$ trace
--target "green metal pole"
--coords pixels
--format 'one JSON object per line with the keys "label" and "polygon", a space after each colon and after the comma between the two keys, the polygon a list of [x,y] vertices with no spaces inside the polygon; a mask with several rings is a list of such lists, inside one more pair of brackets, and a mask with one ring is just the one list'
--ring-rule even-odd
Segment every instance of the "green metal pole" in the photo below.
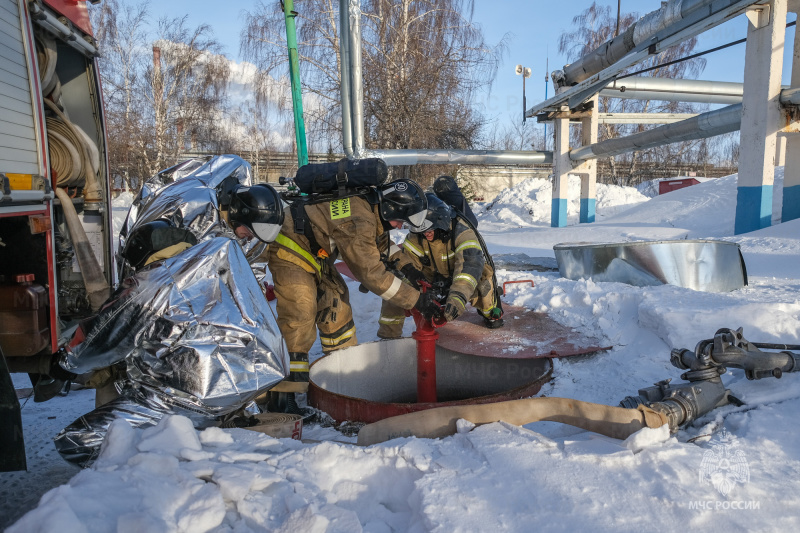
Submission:
{"label": "green metal pole", "polygon": [[293,11],[293,0],[283,0],[282,3],[286,21],[287,43],[289,55],[292,96],[298,161],[298,165],[302,166],[308,163],[308,156],[303,111],[301,85],[299,71],[299,63],[297,49],[297,45],[295,20],[297,13]]}

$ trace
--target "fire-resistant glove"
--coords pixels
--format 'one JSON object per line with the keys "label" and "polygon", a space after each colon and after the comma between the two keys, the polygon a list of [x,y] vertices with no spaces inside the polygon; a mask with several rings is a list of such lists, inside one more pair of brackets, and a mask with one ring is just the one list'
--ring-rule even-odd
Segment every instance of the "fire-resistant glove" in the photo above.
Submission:
{"label": "fire-resistant glove", "polygon": [[414,307],[419,311],[424,319],[428,320],[441,315],[441,306],[436,302],[434,294],[431,292],[425,292],[420,294],[420,296]]}
{"label": "fire-resistant glove", "polygon": [[465,299],[460,293],[451,292],[448,296],[446,301],[444,313],[444,317],[449,323],[455,320],[465,312]]}
{"label": "fire-resistant glove", "polygon": [[405,264],[400,270],[401,272],[414,288],[420,289],[420,281],[427,281],[424,275],[410,264]]}

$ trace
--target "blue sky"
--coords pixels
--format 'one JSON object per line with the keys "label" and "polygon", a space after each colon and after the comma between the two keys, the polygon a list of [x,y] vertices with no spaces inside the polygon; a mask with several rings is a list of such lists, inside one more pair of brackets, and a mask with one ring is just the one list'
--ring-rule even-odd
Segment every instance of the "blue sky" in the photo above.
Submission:
{"label": "blue sky", "polygon": [[[499,69],[490,94],[483,95],[482,108],[488,117],[503,122],[522,112],[522,78],[514,73],[514,65],[521,64],[532,69],[532,77],[525,81],[528,107],[544,99],[546,62],[549,56],[550,71],[562,67],[567,60],[557,52],[558,38],[563,31],[570,29],[572,18],[590,5],[592,0],[560,0],[556,2],[540,0],[476,0],[475,19],[482,27],[489,43],[497,43],[505,34],[509,34],[508,51]],[[212,27],[215,35],[225,46],[228,57],[238,60],[239,38],[244,22],[244,11],[254,7],[253,0],[170,0],[150,3],[153,18],[189,15],[189,24],[207,23]],[[705,80],[741,82],[743,78],[745,44],[707,55],[707,66],[700,78]],[[698,51],[707,50],[746,37],[747,21],[741,16],[700,36]],[[622,12],[635,11],[641,16],[658,8],[661,0],[622,0]],[[618,0],[598,0],[599,4],[610,5],[615,13]],[[794,38],[794,27],[787,31],[788,53]],[[302,12],[304,1],[295,0],[295,9]],[[788,83],[790,71],[784,68],[784,83]],[[552,84],[547,94],[553,96]],[[269,0],[277,5],[279,0]],[[788,20],[795,20],[791,14]]]}

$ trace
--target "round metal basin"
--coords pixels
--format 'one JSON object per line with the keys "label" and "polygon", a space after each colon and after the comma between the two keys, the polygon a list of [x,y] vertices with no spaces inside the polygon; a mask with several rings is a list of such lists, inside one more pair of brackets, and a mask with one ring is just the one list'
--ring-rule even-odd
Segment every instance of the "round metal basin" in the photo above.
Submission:
{"label": "round metal basin", "polygon": [[436,369],[438,402],[416,403],[417,389],[416,341],[408,338],[363,344],[334,352],[319,359],[310,366],[309,404],[327,413],[339,423],[346,420],[370,423],[389,417],[441,406],[489,403],[534,396],[552,375],[552,361],[546,358],[530,359],[512,359],[464,354],[436,346]]}
{"label": "round metal basin", "polygon": [[596,282],[619,282],[642,287],[669,284],[700,291],[713,292],[728,292],[739,289],[748,284],[746,268],[738,243],[712,240],[679,240],[675,241],[642,241],[619,243],[561,243],[553,246],[561,277],[574,280],[592,279]]}

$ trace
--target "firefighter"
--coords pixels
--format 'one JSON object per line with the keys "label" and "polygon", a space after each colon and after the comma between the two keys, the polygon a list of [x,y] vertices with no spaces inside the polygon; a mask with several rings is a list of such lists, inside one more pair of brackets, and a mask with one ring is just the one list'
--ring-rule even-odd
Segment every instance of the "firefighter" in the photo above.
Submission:
{"label": "firefighter", "polygon": [[[226,196],[228,203],[219,206],[219,223],[216,230],[209,235],[218,236],[236,237],[242,244],[255,238],[267,245],[274,240],[280,230],[284,217],[283,203],[279,195],[272,186],[265,184],[246,186],[237,183]],[[203,236],[197,232],[203,225],[196,222],[197,218],[186,221],[180,216],[165,218],[162,214],[161,218],[133,225],[120,255],[128,262],[123,272],[125,277],[150,262],[171,257],[197,243]],[[266,251],[259,250],[260,255],[250,263],[266,261]],[[217,208],[211,204],[203,211]]]}
{"label": "firefighter", "polygon": [[[222,218],[226,219],[238,239],[248,241],[254,238],[268,244],[276,238],[283,222],[284,214],[282,201],[276,191],[270,185],[261,184],[252,186],[238,186],[233,190],[228,211],[221,211]],[[160,219],[138,225],[132,230],[121,254],[134,273],[153,263],[173,257],[199,242],[191,228],[179,228],[167,219]],[[93,372],[85,381],[85,385],[97,390],[96,402],[98,406],[108,402],[118,395],[113,383],[120,377],[118,369],[109,367]],[[73,374],[69,379],[76,379]]]}
{"label": "firefighter", "polygon": [[[268,267],[272,274],[277,300],[277,321],[290,353],[290,377],[271,390],[288,393],[306,392],[308,387],[308,353],[315,341],[318,329],[322,348],[324,353],[358,344],[346,283],[333,264],[338,255],[364,287],[400,309],[411,309],[415,307],[429,317],[438,309],[430,295],[424,295],[385,269],[377,240],[391,228],[390,224],[401,225],[405,223],[416,226],[424,221],[428,202],[421,187],[411,180],[401,179],[374,188],[376,200],[372,203],[362,196],[354,196],[317,203],[297,203],[289,210],[280,233],[269,251]],[[293,395],[281,397],[289,404],[279,408],[296,409]]]}
{"label": "firefighter", "polygon": [[[433,291],[446,294],[443,317],[449,322],[455,320],[465,312],[467,302],[476,308],[487,328],[493,329],[503,327],[502,310],[494,281],[493,270],[486,258],[484,247],[476,231],[447,204],[432,193],[427,193],[428,207],[426,219],[421,227],[413,228],[404,242],[401,250],[392,255],[391,259],[410,285],[418,286],[421,280],[433,284]],[[400,338],[406,317],[403,309],[384,300],[379,321],[378,337],[385,339]]]}

